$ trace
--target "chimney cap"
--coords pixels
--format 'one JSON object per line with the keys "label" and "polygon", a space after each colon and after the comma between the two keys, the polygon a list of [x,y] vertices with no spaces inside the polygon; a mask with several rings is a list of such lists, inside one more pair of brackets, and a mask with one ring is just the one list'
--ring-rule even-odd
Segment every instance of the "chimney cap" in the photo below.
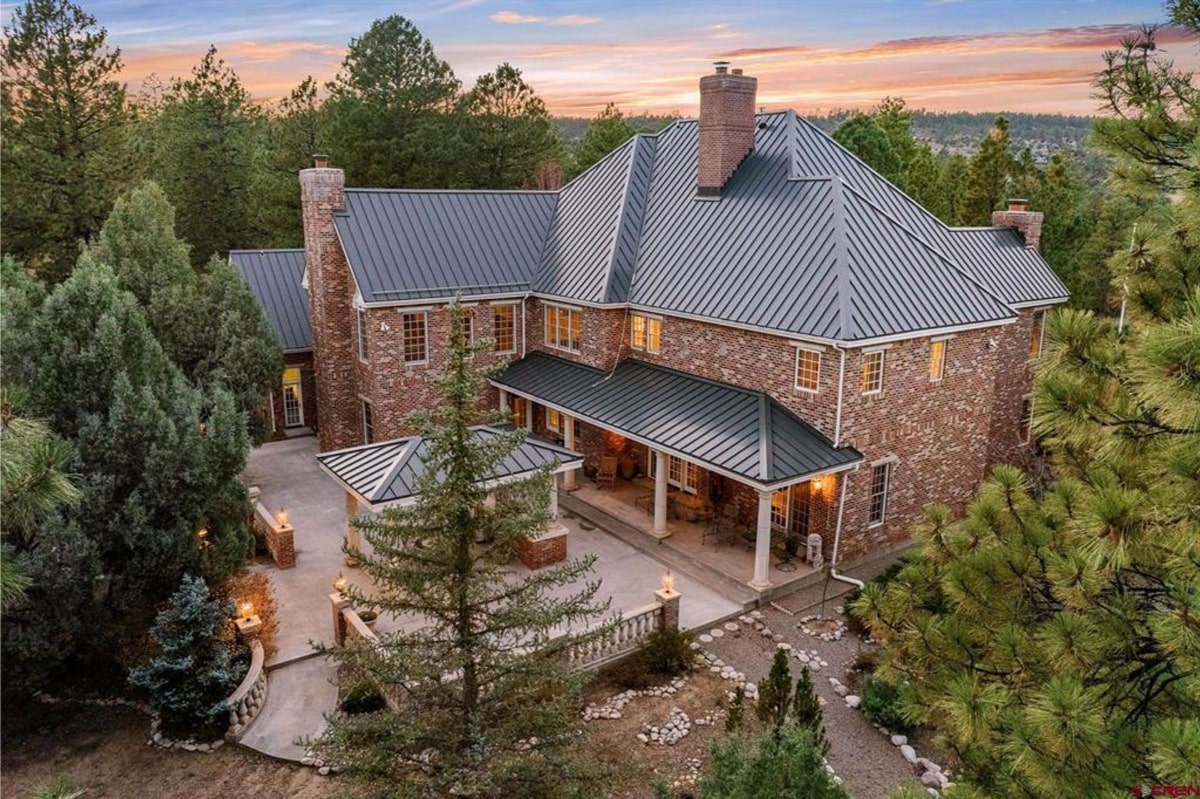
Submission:
{"label": "chimney cap", "polygon": [[739,76],[743,74],[743,69],[741,68],[733,68],[730,73],[736,76]]}
{"label": "chimney cap", "polygon": [[1028,200],[1024,198],[1010,198],[1008,202],[1008,210],[1012,212],[1022,212],[1026,210]]}
{"label": "chimney cap", "polygon": [[326,168],[328,165],[329,155],[322,153],[315,153],[313,156],[315,168]]}
{"label": "chimney cap", "polygon": [[728,61],[717,61],[713,63],[716,74],[724,74],[728,71],[729,63]]}

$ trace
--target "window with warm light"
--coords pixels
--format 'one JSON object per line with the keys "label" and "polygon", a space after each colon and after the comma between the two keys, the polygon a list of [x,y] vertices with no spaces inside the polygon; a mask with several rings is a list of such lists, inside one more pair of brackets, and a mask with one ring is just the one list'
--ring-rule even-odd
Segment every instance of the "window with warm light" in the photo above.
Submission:
{"label": "window with warm light", "polygon": [[634,312],[631,316],[631,345],[633,349],[655,353],[659,353],[661,349],[661,330],[662,322],[661,318],[649,316]]}
{"label": "window with warm light", "polygon": [[798,347],[796,351],[795,388],[799,390],[814,393],[818,392],[820,375],[821,355],[819,351]]}
{"label": "window with warm light", "polygon": [[360,409],[363,440],[364,444],[370,444],[374,442],[374,436],[373,413],[371,403],[364,399],[360,399]]}
{"label": "window with warm light", "polygon": [[[700,469],[698,465],[672,455],[668,455],[668,484],[689,493],[696,493],[700,482]],[[649,451],[647,473],[649,477],[655,478],[657,469],[657,459],[653,451]]]}
{"label": "window with warm light", "polygon": [[862,379],[861,383],[863,396],[881,393],[883,389],[883,381],[885,350],[880,350],[864,351],[862,358]]}
{"label": "window with warm light", "polygon": [[425,363],[428,359],[427,336],[427,314],[425,311],[401,313],[402,333],[402,354],[404,363],[409,364]]}
{"label": "window with warm light", "polygon": [[507,354],[515,352],[516,304],[511,304],[493,305],[493,330],[494,352],[498,354]]}
{"label": "window with warm light", "polygon": [[947,341],[944,339],[931,341],[930,350],[930,355],[929,378],[931,382],[937,382],[942,380],[944,376],[946,351]]}
{"label": "window with warm light", "polygon": [[891,462],[885,462],[872,467],[868,526],[874,526],[882,524],[886,518],[887,504],[887,496],[890,479]]}
{"label": "window with warm light", "polygon": [[1036,358],[1040,356],[1043,347],[1044,339],[1045,310],[1040,310],[1033,313],[1033,324],[1031,332],[1029,347],[1029,358]]}
{"label": "window with warm light", "polygon": [[582,312],[578,310],[554,305],[545,305],[545,342],[547,346],[573,352],[579,352],[582,333]]}
{"label": "window with warm light", "polygon": [[365,310],[361,308],[356,308],[357,341],[358,345],[358,356],[360,360],[366,362],[368,359],[367,323]]}
{"label": "window with warm light", "polygon": [[555,432],[561,437],[564,435],[565,428],[564,421],[564,415],[557,410],[552,408],[545,408],[545,420],[547,430]]}
{"label": "window with warm light", "polygon": [[773,492],[771,499],[771,523],[774,528],[786,529],[789,519],[789,492],[788,488]]}

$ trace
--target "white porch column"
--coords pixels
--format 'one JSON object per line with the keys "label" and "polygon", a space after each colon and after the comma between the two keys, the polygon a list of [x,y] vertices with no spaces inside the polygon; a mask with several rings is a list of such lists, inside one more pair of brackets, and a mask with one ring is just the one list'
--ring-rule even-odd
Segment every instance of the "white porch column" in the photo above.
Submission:
{"label": "white porch column", "polygon": [[558,474],[553,474],[550,490],[549,512],[551,517],[551,521],[557,521],[559,517],[558,494]]}
{"label": "white porch column", "polygon": [[499,410],[508,414],[510,410],[508,392],[504,389],[499,389]]}
{"label": "white porch column", "polygon": [[655,450],[654,455],[656,460],[655,465],[654,521],[653,534],[656,538],[662,539],[669,535],[666,526],[667,502],[667,482],[669,466],[667,452]]}
{"label": "white porch column", "polygon": [[769,574],[771,534],[771,492],[759,491],[758,496],[757,526],[754,568],[754,576],[749,585],[756,590],[762,591],[770,587]]}
{"label": "white porch column", "polygon": [[531,435],[534,429],[533,422],[533,402],[527,398],[524,403],[525,407],[525,428]]}
{"label": "white porch column", "polygon": [[[563,413],[564,433],[564,445],[568,450],[576,450],[575,433],[575,422],[573,417]],[[565,472],[564,484],[567,491],[575,491],[578,487],[577,468]]]}
{"label": "white porch column", "polygon": [[[358,514],[358,503],[356,497],[348,491],[345,493],[346,527],[345,540],[348,548],[354,550],[361,549],[361,536],[359,531],[351,522]],[[346,556],[345,562],[347,566],[353,565],[349,556]]]}

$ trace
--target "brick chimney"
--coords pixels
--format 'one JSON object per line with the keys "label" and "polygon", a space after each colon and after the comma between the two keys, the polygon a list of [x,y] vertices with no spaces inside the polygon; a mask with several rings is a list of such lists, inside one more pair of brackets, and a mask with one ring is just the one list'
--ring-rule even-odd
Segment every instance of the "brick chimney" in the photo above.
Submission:
{"label": "brick chimney", "polygon": [[1026,246],[1036,250],[1039,249],[1040,239],[1044,218],[1044,212],[1034,212],[1026,210],[1027,204],[1026,199],[1014,198],[1009,200],[1008,209],[1004,211],[996,211],[992,213],[992,226],[999,226],[1014,227],[1023,236]]}
{"label": "brick chimney", "polygon": [[328,167],[328,157],[314,154],[315,168],[301,170],[299,174],[305,249],[305,261],[309,284],[310,313],[313,330],[313,355],[317,397],[318,433],[320,449],[326,451],[361,443],[354,375],[349,365],[356,363],[356,355],[352,348],[354,325],[351,310],[354,292],[354,282],[335,229],[334,214],[345,207],[344,170]]}
{"label": "brick chimney", "polygon": [[740,69],[729,71],[727,62],[715,62],[715,72],[700,78],[700,102],[697,194],[701,196],[719,196],[722,188],[745,157],[753,150],[756,126],[756,78],[743,75]]}

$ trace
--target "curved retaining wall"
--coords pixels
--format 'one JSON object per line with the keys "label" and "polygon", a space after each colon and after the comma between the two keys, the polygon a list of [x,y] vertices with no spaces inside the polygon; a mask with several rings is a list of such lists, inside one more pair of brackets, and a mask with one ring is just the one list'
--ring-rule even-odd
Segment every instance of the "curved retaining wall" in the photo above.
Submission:
{"label": "curved retaining wall", "polygon": [[229,706],[230,724],[224,738],[231,743],[240,740],[265,703],[267,692],[267,673],[265,667],[265,654],[261,641],[255,640],[251,643],[251,664],[242,682],[227,700]]}

